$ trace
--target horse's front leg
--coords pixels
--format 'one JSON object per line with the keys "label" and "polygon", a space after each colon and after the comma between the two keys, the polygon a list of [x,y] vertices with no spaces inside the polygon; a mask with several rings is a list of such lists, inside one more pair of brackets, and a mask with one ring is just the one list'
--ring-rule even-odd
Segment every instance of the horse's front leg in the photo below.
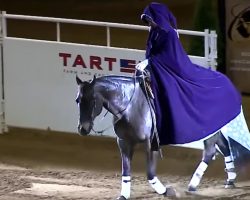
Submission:
{"label": "horse's front leg", "polygon": [[123,140],[118,138],[117,141],[120,150],[122,162],[122,180],[120,197],[116,198],[121,200],[124,199],[128,199],[130,198],[131,186],[131,161],[133,156],[134,150],[134,144],[129,143]]}
{"label": "horse's front leg", "polygon": [[151,150],[151,147],[150,142],[151,141],[147,140],[145,146],[146,144],[146,148],[147,164],[147,178],[149,183],[154,190],[159,194],[166,194],[166,188],[160,181],[157,177],[156,175],[156,171],[157,163],[159,153],[160,152]]}

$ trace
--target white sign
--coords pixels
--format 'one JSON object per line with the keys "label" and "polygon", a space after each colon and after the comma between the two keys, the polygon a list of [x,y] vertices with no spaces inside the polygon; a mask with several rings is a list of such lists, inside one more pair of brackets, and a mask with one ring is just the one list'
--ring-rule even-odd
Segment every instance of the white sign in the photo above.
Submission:
{"label": "white sign", "polygon": [[[133,75],[135,64],[144,59],[144,51],[84,45],[62,43],[6,38],[4,41],[4,54],[5,78],[4,82],[5,86],[6,116],[6,124],[10,126],[43,129],[48,129],[67,132],[77,132],[78,112],[75,100],[77,87],[75,79],[76,73],[84,80],[88,80],[92,79],[94,74],[100,76],[110,74]],[[97,124],[95,128],[104,127],[112,123],[109,116],[103,121]],[[107,134],[113,134],[112,128]]]}
{"label": "white sign", "polygon": [[[93,78],[93,75],[100,76],[111,74],[132,76],[134,72],[134,68],[137,63],[145,59],[145,52],[140,50],[125,49],[109,47],[85,45],[21,39],[11,38],[4,38],[4,75],[6,124],[9,126],[42,129],[42,130],[49,129],[57,131],[70,132],[77,133],[78,109],[75,100],[77,89],[75,78],[77,73],[83,80],[89,80]],[[95,130],[102,130],[111,127],[103,135],[114,136],[111,113],[102,120],[101,119],[105,111],[104,111],[95,121]],[[204,66],[208,66],[207,61],[202,57],[190,56],[191,60],[196,63]]]}

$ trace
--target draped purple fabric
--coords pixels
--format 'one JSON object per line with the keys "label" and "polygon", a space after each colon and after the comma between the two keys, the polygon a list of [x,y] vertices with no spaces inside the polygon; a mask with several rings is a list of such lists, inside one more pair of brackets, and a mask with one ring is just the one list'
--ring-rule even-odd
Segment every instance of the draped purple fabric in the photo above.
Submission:
{"label": "draped purple fabric", "polygon": [[241,96],[227,77],[221,73],[193,64],[184,50],[178,38],[174,28],[177,28],[175,17],[173,15],[165,5],[158,3],[151,3],[145,9],[143,14],[150,16],[158,26],[150,30],[147,43],[146,57],[149,61],[149,66],[147,67],[151,74],[152,83],[152,87],[155,97],[154,101],[156,109],[157,125],[161,145],[170,144],[182,144],[198,140],[206,137],[218,130],[238,115],[241,109]]}

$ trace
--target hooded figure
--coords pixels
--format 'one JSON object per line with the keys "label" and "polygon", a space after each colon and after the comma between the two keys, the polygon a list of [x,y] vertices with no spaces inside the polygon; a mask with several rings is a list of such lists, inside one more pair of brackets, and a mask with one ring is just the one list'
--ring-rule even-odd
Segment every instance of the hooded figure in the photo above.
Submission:
{"label": "hooded figure", "polygon": [[152,88],[154,95],[154,99],[157,122],[157,128],[160,140],[160,145],[173,144],[181,144],[196,141],[206,137],[220,129],[238,115],[241,111],[241,95],[226,76],[218,72],[193,64],[184,50],[178,38],[176,20],[174,16],[165,5],[158,3],[151,3],[145,9],[141,17],[144,22],[151,26],[147,42],[146,57],[148,64],[147,69],[150,71]]}

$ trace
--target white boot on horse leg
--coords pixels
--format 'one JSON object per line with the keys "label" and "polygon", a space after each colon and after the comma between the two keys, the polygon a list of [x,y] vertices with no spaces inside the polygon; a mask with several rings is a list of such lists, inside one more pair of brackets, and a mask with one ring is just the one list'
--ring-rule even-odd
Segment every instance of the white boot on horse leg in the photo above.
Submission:
{"label": "white boot on horse leg", "polygon": [[159,194],[165,194],[166,192],[166,187],[161,183],[159,179],[155,176],[153,179],[149,180],[148,181],[152,188]]}
{"label": "white boot on horse leg", "polygon": [[158,194],[170,197],[172,197],[176,196],[176,192],[174,188],[172,187],[167,187],[163,185],[159,179],[155,176],[153,179],[149,180],[148,181],[151,186]]}
{"label": "white boot on horse leg", "polygon": [[192,177],[188,186],[188,191],[196,191],[197,186],[199,185],[202,177],[208,166],[207,163],[206,164],[203,160],[199,165],[195,172],[194,173]]}
{"label": "white boot on horse leg", "polygon": [[228,177],[225,184],[225,188],[228,189],[235,188],[235,184],[234,183],[237,176],[235,169],[234,163],[231,157],[232,156],[228,156],[224,158],[225,162],[225,168],[226,166],[225,170],[227,173]]}
{"label": "white boot on horse leg", "polygon": [[117,200],[125,200],[130,198],[131,184],[131,177],[129,176],[122,176],[122,186],[121,190],[120,197],[117,198]]}

